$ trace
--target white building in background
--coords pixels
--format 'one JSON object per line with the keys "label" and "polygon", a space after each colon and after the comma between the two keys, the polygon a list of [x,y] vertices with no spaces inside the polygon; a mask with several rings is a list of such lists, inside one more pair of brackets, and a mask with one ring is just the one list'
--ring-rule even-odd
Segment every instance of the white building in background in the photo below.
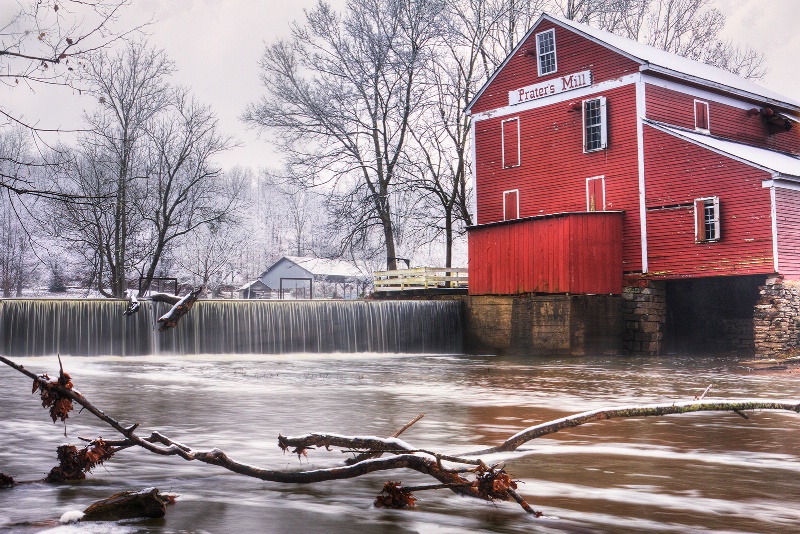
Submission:
{"label": "white building in background", "polygon": [[328,298],[359,298],[371,282],[371,277],[352,262],[340,260],[308,257],[284,256],[258,277],[259,282],[272,290],[272,295],[277,298],[309,299]]}

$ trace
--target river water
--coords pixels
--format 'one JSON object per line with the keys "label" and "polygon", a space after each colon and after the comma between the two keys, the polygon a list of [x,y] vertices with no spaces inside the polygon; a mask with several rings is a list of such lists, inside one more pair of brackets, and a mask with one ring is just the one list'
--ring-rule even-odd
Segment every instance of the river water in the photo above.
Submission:
{"label": "river water", "polygon": [[[28,483],[0,491],[0,532],[228,533],[257,532],[427,533],[502,532],[800,532],[800,451],[800,414],[757,411],[747,420],[730,413],[706,413],[637,419],[615,419],[581,426],[530,442],[523,453],[507,459],[507,470],[520,480],[520,491],[545,518],[529,518],[515,503],[490,503],[459,497],[443,489],[420,493],[416,509],[401,511],[380,510],[371,505],[385,480],[398,480],[408,485],[434,482],[414,472],[377,473],[359,479],[301,486],[267,483],[231,474],[217,467],[156,456],[141,450],[125,450],[81,482],[63,485]],[[402,436],[414,446],[456,453],[496,444],[522,428],[572,413],[608,406],[690,400],[713,382],[710,398],[752,398],[800,399],[800,375],[754,373],[731,358],[700,357],[543,359],[456,355],[338,354],[286,354],[270,356],[222,355],[204,356],[67,357],[64,364],[77,388],[101,409],[126,424],[139,422],[141,436],[155,429],[196,449],[218,447],[237,460],[264,467],[293,469],[335,466],[343,460],[342,452],[311,451],[309,460],[281,453],[276,437],[316,431],[388,436],[422,411],[427,415]],[[79,436],[114,436],[88,413],[71,412],[65,437],[63,424],[53,424],[30,390],[30,380],[4,365],[0,369],[0,470],[22,481],[41,479],[55,463],[55,448],[66,440],[76,444]],[[120,491],[152,487],[181,495],[162,520],[64,526],[42,523]],[[57,375],[56,357],[22,357],[18,361],[33,371]]]}

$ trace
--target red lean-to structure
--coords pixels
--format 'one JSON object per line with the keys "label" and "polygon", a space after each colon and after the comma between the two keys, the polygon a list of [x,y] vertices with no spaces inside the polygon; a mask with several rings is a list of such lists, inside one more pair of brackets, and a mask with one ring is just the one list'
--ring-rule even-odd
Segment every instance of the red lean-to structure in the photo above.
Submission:
{"label": "red lean-to structure", "polygon": [[465,111],[473,118],[476,225],[469,229],[469,291],[471,295],[557,294],[622,294],[625,287],[644,287],[663,280],[657,291],[671,292],[676,311],[690,305],[680,301],[692,289],[677,282],[702,279],[724,293],[742,284],[764,284],[767,278],[800,279],[800,143],[800,103],[730,73],[567,20],[543,15],[478,93]]}

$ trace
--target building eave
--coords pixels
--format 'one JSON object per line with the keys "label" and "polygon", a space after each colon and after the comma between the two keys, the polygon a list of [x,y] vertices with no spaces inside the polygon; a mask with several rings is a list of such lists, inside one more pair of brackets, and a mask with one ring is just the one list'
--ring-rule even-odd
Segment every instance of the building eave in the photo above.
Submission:
{"label": "building eave", "polygon": [[[764,95],[743,90],[671,69],[652,64],[644,61],[640,67],[640,72],[654,74],[677,79],[686,82],[732,95],[756,103],[764,104],[780,108],[784,110],[799,112],[800,108],[798,105],[764,96]],[[798,121],[795,117],[787,116],[791,120]]]}

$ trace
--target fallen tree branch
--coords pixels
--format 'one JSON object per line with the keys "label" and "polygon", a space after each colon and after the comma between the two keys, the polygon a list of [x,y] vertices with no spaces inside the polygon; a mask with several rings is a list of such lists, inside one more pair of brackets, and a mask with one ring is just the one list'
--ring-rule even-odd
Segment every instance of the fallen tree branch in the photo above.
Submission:
{"label": "fallen tree branch", "polygon": [[521,431],[497,446],[469,453],[464,453],[463,456],[474,456],[499,452],[508,452],[516,450],[519,446],[533,439],[560,431],[567,428],[571,428],[591,422],[619,417],[638,417],[659,416],[707,411],[719,411],[742,412],[746,410],[785,410],[800,413],[800,403],[761,399],[748,399],[744,400],[694,401],[677,402],[668,404],[639,405],[605,408],[584,412],[530,427]]}
{"label": "fallen tree branch", "polygon": [[194,289],[187,295],[182,298],[166,313],[159,318],[157,322],[162,323],[158,331],[163,331],[169,328],[174,328],[182,317],[189,312],[203,290],[203,287],[199,287]]}

